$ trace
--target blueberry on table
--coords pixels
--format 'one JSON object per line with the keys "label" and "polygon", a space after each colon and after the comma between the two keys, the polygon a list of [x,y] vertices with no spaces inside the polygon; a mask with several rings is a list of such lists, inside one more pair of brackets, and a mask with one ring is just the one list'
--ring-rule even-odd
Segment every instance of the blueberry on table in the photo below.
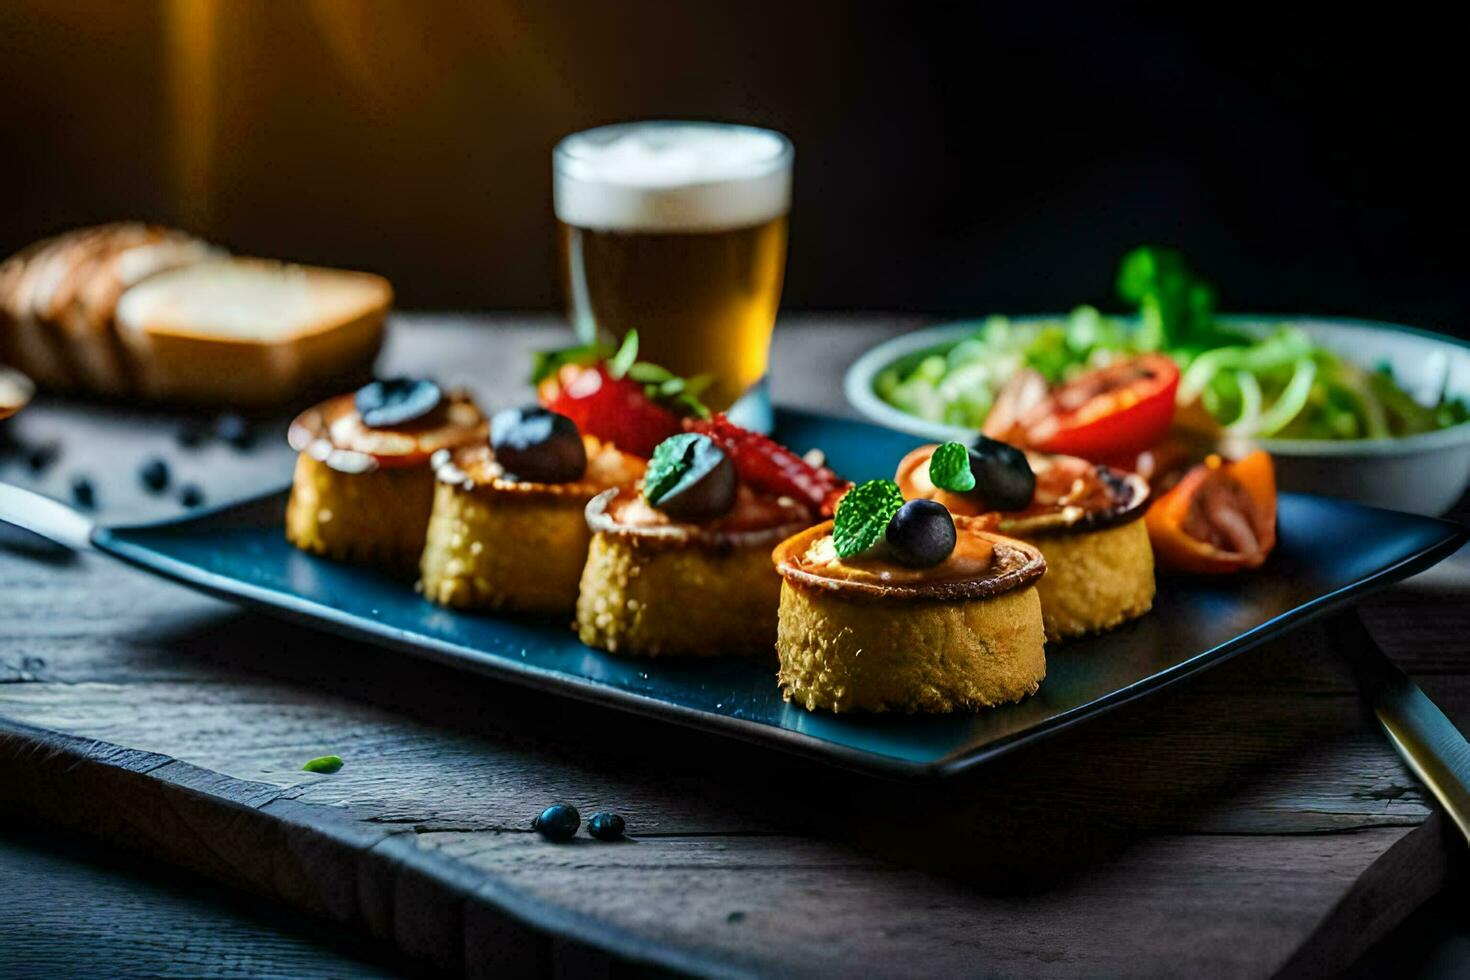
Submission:
{"label": "blueberry on table", "polygon": [[1023,451],[1006,443],[980,435],[972,442],[969,449],[970,465],[976,484],[973,492],[991,509],[1005,511],[1021,510],[1030,505],[1035,491],[1035,476]]}
{"label": "blueberry on table", "polygon": [[156,457],[148,460],[142,465],[139,471],[139,477],[145,488],[154,493],[160,492],[168,486],[171,478],[170,470],[165,460]]}
{"label": "blueberry on table", "polygon": [[215,422],[213,435],[218,439],[238,449],[248,449],[254,444],[254,432],[248,421],[239,415],[231,413],[220,416]]}
{"label": "blueberry on table", "polygon": [[364,425],[374,428],[389,428],[403,425],[423,419],[440,406],[444,396],[438,385],[429,380],[400,377],[373,381],[359,389],[354,396],[354,404],[362,419]]}
{"label": "blueberry on table", "polygon": [[84,476],[79,476],[72,481],[71,490],[73,501],[82,508],[90,509],[94,507],[96,503],[95,487],[90,479]]}
{"label": "blueberry on table", "polygon": [[491,419],[490,440],[497,461],[511,477],[521,481],[544,483],[566,483],[580,479],[586,473],[587,459],[584,443],[576,425],[570,418],[537,405],[528,407],[505,409]]}
{"label": "blueberry on table", "polygon": [[179,490],[179,500],[182,505],[188,508],[197,508],[204,503],[204,494],[201,488],[194,484],[185,484]]}
{"label": "blueberry on table", "polygon": [[200,421],[191,421],[180,427],[176,434],[176,441],[178,445],[186,449],[198,449],[210,440],[210,429]]}
{"label": "blueberry on table", "polygon": [[625,820],[617,814],[601,811],[594,814],[588,821],[588,832],[593,838],[604,841],[614,841],[622,838],[625,830]]}
{"label": "blueberry on table", "polygon": [[575,807],[567,804],[555,804],[546,808],[532,823],[532,828],[548,840],[562,842],[571,840],[575,835],[580,824],[580,816]]}
{"label": "blueberry on table", "polygon": [[942,562],[955,550],[957,535],[952,516],[942,504],[926,499],[915,499],[904,504],[890,521],[885,534],[890,554],[899,563],[913,567],[930,567]]}
{"label": "blueberry on table", "polygon": [[43,446],[33,446],[27,452],[25,458],[26,467],[32,472],[38,474],[49,468],[55,461],[59,455],[59,449],[54,445],[47,445]]}

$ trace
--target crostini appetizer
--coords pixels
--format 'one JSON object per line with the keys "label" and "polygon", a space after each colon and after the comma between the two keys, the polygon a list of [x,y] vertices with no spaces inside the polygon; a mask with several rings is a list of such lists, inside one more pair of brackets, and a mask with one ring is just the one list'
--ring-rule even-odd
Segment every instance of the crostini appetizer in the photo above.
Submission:
{"label": "crostini appetizer", "polygon": [[780,581],[770,562],[771,549],[780,541],[820,519],[847,485],[827,470],[814,466],[772,441],[718,417],[687,422],[688,431],[669,437],[656,447],[641,489],[608,490],[587,504],[586,519],[593,535],[577,604],[577,629],[584,643],[616,653],[648,657],[664,656],[769,655],[775,641]]}
{"label": "crostini appetizer", "polygon": [[333,398],[299,415],[289,428],[289,443],[299,454],[286,516],[286,538],[300,549],[329,557],[407,569],[416,567],[422,553],[434,495],[435,479],[430,460],[435,452],[485,440],[486,422],[472,399],[464,393],[443,391],[432,380],[397,378],[372,382],[355,392]]}
{"label": "crostini appetizer", "polygon": [[904,501],[896,483],[874,479],[851,490],[838,505],[835,520],[807,529],[782,542],[771,556],[782,579],[777,646],[780,663],[778,678],[784,697],[809,710],[944,713],[1011,703],[1035,692],[1045,675],[1044,632],[1036,584],[1047,567],[1037,547],[994,533],[994,517],[953,517],[941,503],[923,499]]}
{"label": "crostini appetizer", "polygon": [[427,599],[451,607],[549,614],[573,614],[591,535],[583,513],[590,499],[606,489],[633,485],[643,476],[646,461],[581,432],[570,419],[540,406],[504,410],[491,419],[489,441],[441,452],[436,461],[437,486],[421,566],[421,589]]}
{"label": "crostini appetizer", "polygon": [[908,454],[899,465],[895,479],[905,498],[936,500],[957,515],[994,514],[994,527],[1000,533],[1025,540],[1040,549],[1046,560],[1047,574],[1037,585],[1048,640],[1059,641],[1111,629],[1148,612],[1155,596],[1154,559],[1144,521],[1150,491],[1143,478],[1076,457],[1024,452],[1005,443],[980,435],[970,446],[954,443],[924,446]]}

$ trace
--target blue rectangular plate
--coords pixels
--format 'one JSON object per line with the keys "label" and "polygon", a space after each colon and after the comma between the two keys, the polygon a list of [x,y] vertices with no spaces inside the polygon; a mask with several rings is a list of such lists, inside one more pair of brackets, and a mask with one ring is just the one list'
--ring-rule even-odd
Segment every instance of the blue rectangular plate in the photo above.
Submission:
{"label": "blue rectangular plate", "polygon": [[[1180,679],[1386,585],[1428,568],[1464,544],[1467,531],[1458,525],[1316,497],[1284,494],[1279,503],[1279,544],[1264,568],[1251,574],[1221,579],[1161,579],[1154,610],[1141,620],[1109,634],[1048,650],[1048,674],[1038,694],[1015,706],[952,716],[841,716],[811,713],[785,703],[775,683],[775,660],[639,661],[609,655],[583,646],[563,623],[450,612],[423,600],[404,579],[307,555],[290,547],[283,538],[284,492],[212,513],[148,526],[97,529],[93,543],[124,561],[211,594],[303,622],[473,671],[890,776],[940,776],[954,774]],[[855,480],[891,475],[898,458],[919,443],[912,437],[866,424],[783,410],[777,414],[777,435],[798,451],[821,446],[834,469]]]}

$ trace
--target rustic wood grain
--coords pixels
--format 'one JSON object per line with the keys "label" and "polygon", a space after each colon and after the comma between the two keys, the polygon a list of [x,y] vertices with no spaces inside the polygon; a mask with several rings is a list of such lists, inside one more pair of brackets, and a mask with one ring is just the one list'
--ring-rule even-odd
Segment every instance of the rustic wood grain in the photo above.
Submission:
{"label": "rustic wood grain", "polygon": [[[1253,651],[1197,678],[950,783],[919,788],[864,779],[708,736],[489,681],[245,613],[93,556],[69,557],[14,539],[0,553],[0,810],[91,834],[391,943],[423,964],[478,973],[572,971],[616,959],[704,972],[989,973],[1042,976],[1308,973],[1341,968],[1443,885],[1452,844],[1416,783],[1366,719],[1348,674],[1313,627]],[[1376,637],[1462,725],[1470,716],[1468,561],[1461,559],[1371,602],[1365,616]],[[537,330],[471,330],[464,320],[412,320],[395,332],[389,355],[396,371],[452,363],[454,380],[488,391],[518,374],[526,351],[550,338]],[[156,518],[172,504],[141,493],[125,464],[166,447],[168,429],[122,413],[102,420],[72,405],[21,420],[37,433],[68,432],[64,459],[100,453],[120,474],[100,495],[104,517]],[[776,376],[780,400],[832,410],[847,355],[894,329],[881,317],[855,325],[811,324],[779,335],[778,364],[801,364],[804,381]],[[634,841],[550,846],[527,829],[531,816],[554,800],[624,813]],[[267,441],[212,478],[211,497],[246,496],[281,478],[290,457]],[[335,776],[301,773],[303,761],[332,751],[348,762]]]}

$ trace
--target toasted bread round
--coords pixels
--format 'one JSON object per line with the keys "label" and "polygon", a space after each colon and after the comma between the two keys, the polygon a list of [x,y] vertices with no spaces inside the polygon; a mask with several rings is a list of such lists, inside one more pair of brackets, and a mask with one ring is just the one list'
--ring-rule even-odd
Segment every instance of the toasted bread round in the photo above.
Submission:
{"label": "toasted bread round", "polygon": [[1115,628],[1150,611],[1155,594],[1154,559],[1144,520],[1136,519],[1122,524],[1091,531],[1041,536],[1031,539],[1046,559],[1047,571],[1037,584],[1047,638],[1057,642]]}
{"label": "toasted bread round", "polygon": [[777,647],[780,660],[778,679],[785,698],[809,710],[926,713],[943,713],[994,706],[1019,700],[1036,692],[1046,672],[1040,602],[1034,585],[983,599],[905,604],[894,609],[884,604],[852,601],[836,593],[811,589],[785,582],[781,590]]}
{"label": "toasted bread round", "polygon": [[462,448],[437,470],[438,484],[421,564],[421,587],[426,599],[451,607],[571,615],[575,610],[591,536],[584,514],[589,499],[612,486],[630,485],[642,477],[643,461],[584,436],[590,465],[583,479],[570,483],[550,484],[504,480],[488,444]]}
{"label": "toasted bread round", "polygon": [[1045,562],[1035,547],[988,532],[982,519],[962,517],[956,519],[958,534],[972,536],[992,556],[984,570],[969,573],[963,565],[918,575],[845,574],[837,567],[808,559],[832,530],[828,522],[783,541],[772,556],[784,580],[781,592],[777,649],[780,660],[778,679],[785,697],[809,710],[943,713],[1005,704],[1034,693],[1045,675],[1045,640],[1036,581],[1043,576]]}
{"label": "toasted bread round", "polygon": [[327,557],[406,570],[415,567],[423,550],[433,502],[434,478],[429,465],[345,473],[303,452],[298,457],[285,519],[286,537],[297,548]]}
{"label": "toasted bread round", "polygon": [[770,656],[774,648],[781,581],[770,563],[770,548],[800,527],[791,525],[738,531],[719,531],[679,524],[649,526],[618,524],[606,514],[615,490],[597,496],[587,506],[587,518],[593,534],[576,607],[578,634],[584,643],[619,654],[643,657]]}

